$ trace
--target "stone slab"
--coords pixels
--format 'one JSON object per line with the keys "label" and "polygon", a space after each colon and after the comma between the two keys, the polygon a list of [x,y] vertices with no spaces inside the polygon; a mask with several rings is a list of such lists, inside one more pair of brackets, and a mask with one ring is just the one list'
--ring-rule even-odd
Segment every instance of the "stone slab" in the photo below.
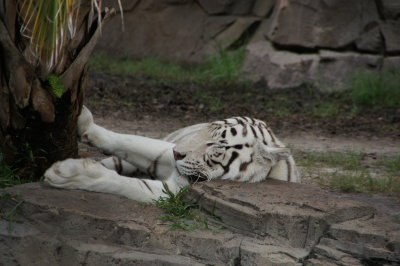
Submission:
{"label": "stone slab", "polygon": [[194,186],[193,192],[199,199],[200,204],[207,210],[222,218],[224,224],[233,230],[249,236],[272,238],[280,244],[298,248],[308,248],[313,246],[331,224],[373,215],[374,209],[364,204],[354,201],[341,199],[317,187],[287,183],[273,180],[255,184],[221,181],[202,183]]}
{"label": "stone slab", "polygon": [[0,203],[2,214],[0,221],[0,265],[76,265],[80,264],[97,265],[280,265],[297,265],[319,263],[327,265],[336,259],[342,264],[346,262],[356,262],[359,258],[373,262],[375,258],[388,263],[397,263],[400,246],[398,237],[399,225],[377,215],[373,208],[365,204],[343,198],[318,187],[269,180],[256,184],[219,181],[197,184],[191,190],[191,196],[198,198],[203,210],[221,216],[224,228],[214,231],[201,229],[191,232],[180,230],[170,231],[168,226],[161,222],[162,211],[154,206],[132,201],[119,196],[74,190],[60,190],[38,183],[26,184],[6,189],[7,193],[18,194],[24,202],[13,219],[12,230],[8,231],[9,223],[5,217],[17,202],[7,197],[0,198]]}

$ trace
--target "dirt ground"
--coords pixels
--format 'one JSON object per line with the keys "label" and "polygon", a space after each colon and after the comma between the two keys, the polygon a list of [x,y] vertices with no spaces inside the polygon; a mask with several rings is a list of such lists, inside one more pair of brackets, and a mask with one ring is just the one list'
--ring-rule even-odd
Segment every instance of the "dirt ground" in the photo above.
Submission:
{"label": "dirt ground", "polygon": [[[206,88],[191,84],[166,84],[128,77],[109,76],[101,73],[95,73],[90,75],[88,90],[86,94],[86,104],[93,112],[97,123],[105,127],[121,133],[128,133],[160,138],[179,128],[197,123],[217,120],[239,115],[254,117],[266,121],[278,137],[292,148],[301,151],[343,151],[364,152],[374,160],[387,156],[394,156],[400,154],[400,110],[391,110],[369,111],[356,115],[351,115],[348,106],[340,106],[339,111],[332,115],[319,115],[315,112],[311,113],[307,110],[318,110],[315,101],[324,104],[324,96],[309,93],[299,90],[295,90],[291,92],[270,92],[258,86],[240,87]],[[392,215],[400,215],[400,203],[399,199],[382,195],[354,194],[343,194],[343,197],[358,199],[365,202],[372,203],[382,212]]]}
{"label": "dirt ground", "polygon": [[[141,134],[154,137],[161,137],[176,129],[196,123],[207,122],[239,115],[253,117],[264,120],[282,140],[302,150],[310,151],[337,150],[356,150],[368,153],[387,154],[392,155],[400,152],[400,110],[394,110],[366,111],[358,115],[351,115],[348,106],[339,106],[340,110],[333,115],[321,116],[317,114],[318,102],[324,105],[323,96],[312,94],[299,90],[288,92],[271,92],[253,85],[246,87],[232,87],[205,88],[190,84],[167,85],[130,77],[111,76],[99,73],[95,73],[90,76],[88,90],[86,94],[86,104],[93,110],[98,121],[111,128],[123,132]],[[309,109],[316,110],[310,115]]]}

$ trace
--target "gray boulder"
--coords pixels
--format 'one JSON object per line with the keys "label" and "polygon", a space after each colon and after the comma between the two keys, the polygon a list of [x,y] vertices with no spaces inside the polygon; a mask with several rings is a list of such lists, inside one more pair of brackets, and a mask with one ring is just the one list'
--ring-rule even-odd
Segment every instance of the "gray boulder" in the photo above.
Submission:
{"label": "gray boulder", "polygon": [[380,5],[382,10],[382,14],[385,19],[391,20],[395,20],[400,18],[400,1],[396,0],[380,0],[378,1]]}
{"label": "gray boulder", "polygon": [[254,81],[257,82],[264,80],[269,87],[275,89],[281,89],[298,87],[310,81],[309,78],[311,69],[315,68],[314,64],[318,63],[318,55],[314,54],[299,54],[291,52],[276,50],[269,41],[262,41],[250,44],[247,48],[245,61],[243,67],[244,74]]}
{"label": "gray boulder", "polygon": [[247,48],[246,58],[243,67],[243,72],[252,80],[256,82],[265,81],[269,88],[276,89],[282,89],[295,88],[307,84],[315,86],[326,91],[335,90],[344,88],[344,83],[350,74],[362,69],[376,69],[381,67],[383,63],[383,56],[356,53],[354,52],[338,52],[327,50],[320,50],[319,53],[302,53],[302,54],[286,51],[276,50],[269,41],[261,41],[256,43],[250,44]]}
{"label": "gray boulder", "polygon": [[228,14],[235,15],[246,15],[251,13],[253,5],[254,5],[254,0],[197,0],[200,6],[204,9],[207,14],[214,15]]}
{"label": "gray boulder", "polygon": [[377,22],[379,18],[375,2],[371,0],[354,0],[350,1],[344,0],[320,0],[316,1],[304,0],[283,0],[276,3],[271,26],[268,35],[271,41],[277,44],[285,46],[298,46],[311,49],[319,47],[328,47],[334,49],[345,47],[355,42],[366,26],[373,22]]}
{"label": "gray boulder", "polygon": [[383,36],[385,41],[386,51],[390,53],[399,53],[400,51],[400,22],[397,22],[389,21],[384,23],[383,23],[381,27]]}

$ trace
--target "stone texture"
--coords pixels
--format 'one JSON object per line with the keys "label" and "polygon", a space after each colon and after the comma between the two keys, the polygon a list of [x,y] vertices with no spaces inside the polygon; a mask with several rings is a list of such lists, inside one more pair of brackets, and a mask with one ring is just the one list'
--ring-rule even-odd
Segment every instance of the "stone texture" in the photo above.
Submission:
{"label": "stone texture", "polygon": [[242,37],[246,37],[246,33],[254,23],[259,23],[259,20],[256,18],[238,18],[236,21],[225,30],[219,34],[214,38],[215,42],[214,48],[216,46],[217,46],[224,49],[228,48]]}
{"label": "stone texture", "polygon": [[253,14],[259,17],[267,17],[271,12],[273,8],[276,1],[277,0],[256,0],[256,1],[253,8]]}
{"label": "stone texture", "polygon": [[383,66],[382,68],[386,70],[394,70],[399,69],[400,65],[400,56],[388,56],[390,57],[385,57],[383,61]]}
{"label": "stone texture", "polygon": [[[121,0],[121,4],[124,12],[128,12],[132,11],[139,2],[141,0]],[[111,8],[114,8],[119,11],[120,9],[118,2],[119,1],[109,0],[104,0],[103,3],[103,5]]]}
{"label": "stone texture", "polygon": [[[347,46],[355,42],[366,25],[379,20],[378,14],[375,1],[371,0],[352,0],[354,1],[340,0],[313,1],[307,0],[281,0],[276,3],[270,29],[268,35],[271,41],[280,45],[289,46],[299,46],[312,49],[318,47],[328,47],[336,49]],[[356,16],[353,14],[360,14]]]}
{"label": "stone texture", "polygon": [[[119,18],[115,18],[104,31],[105,40],[98,45],[99,49],[119,55],[127,55],[132,57],[155,56],[167,60],[190,62],[201,62],[206,56],[216,53],[221,48],[231,48],[233,43],[243,45],[248,51],[243,72],[252,74],[252,80],[265,80],[267,85],[272,88],[291,88],[311,84],[321,89],[343,89],[343,84],[349,73],[355,70],[379,70],[382,66],[381,54],[389,54],[392,58],[400,53],[400,25],[398,21],[398,0],[356,0],[352,1],[342,0],[256,0],[252,1],[236,0],[219,0],[215,1],[203,0],[182,0],[124,1],[125,32],[120,31],[121,25]],[[336,53],[335,58],[327,59],[320,55],[326,51]],[[268,39],[274,44],[254,44]],[[386,60],[392,67],[396,60]],[[380,20],[378,9],[386,20]],[[242,39],[250,41],[235,42]],[[374,53],[378,57],[370,57]],[[113,7],[119,7],[113,2]]]}
{"label": "stone texture", "polygon": [[[270,88],[291,88],[309,84],[314,85],[323,90],[342,89],[348,74],[356,70],[380,70],[382,66],[382,55],[393,57],[400,56],[400,2],[396,0],[213,0],[136,0],[134,1],[123,1],[125,22],[125,32],[121,31],[121,20],[116,16],[104,30],[103,41],[99,43],[98,49],[120,56],[129,56],[135,58],[153,56],[166,60],[196,63],[203,61],[207,56],[217,53],[220,48],[245,48],[248,52],[243,72],[251,74],[253,80],[265,81]],[[335,58],[327,59],[320,55],[326,51],[335,52]],[[393,67],[400,67],[395,60],[384,60]],[[104,3],[119,8],[115,1],[108,0]],[[262,41],[270,41],[273,45],[255,44]]]}
{"label": "stone texture", "polygon": [[378,53],[382,53],[384,50],[384,45],[380,29],[378,25],[377,25],[369,29],[360,35],[360,36],[356,41],[356,46],[359,51],[371,52]]}
{"label": "stone texture", "polygon": [[104,30],[105,41],[99,43],[98,49],[120,56],[127,55],[135,58],[143,56],[157,56],[165,59],[187,61],[199,61],[204,55],[203,50],[205,45],[216,35],[236,20],[232,17],[208,17],[196,3],[187,1],[178,5],[166,4],[166,1],[141,1],[133,12],[124,13],[125,21],[125,32],[121,32],[121,22],[119,17],[114,18]]}
{"label": "stone texture", "polygon": [[399,19],[400,17],[400,1],[396,0],[379,0],[379,2],[382,8],[382,12],[385,19],[394,20]]}
{"label": "stone texture", "polygon": [[346,89],[344,82],[353,72],[369,69],[378,69],[382,66],[383,60],[382,56],[349,52],[338,52],[326,50],[320,50],[319,54],[320,58],[319,61],[312,70],[310,74],[314,85],[322,90],[335,90]]}
{"label": "stone texture", "polygon": [[295,88],[306,84],[310,84],[322,90],[336,90],[344,88],[344,82],[350,74],[357,70],[368,69],[379,69],[383,63],[383,57],[377,55],[354,53],[356,52],[338,52],[327,50],[320,50],[319,53],[297,53],[275,49],[269,41],[259,41],[261,42],[251,43],[247,48],[245,61],[243,67],[243,72],[256,82],[265,81],[268,86],[273,89],[284,89]]}
{"label": "stone texture", "polygon": [[315,54],[299,54],[292,52],[275,50],[269,41],[252,42],[247,48],[245,61],[243,67],[243,72],[254,81],[257,82],[264,80],[269,88],[278,89],[282,89],[298,87],[309,82],[309,73],[314,64],[316,64],[319,56]]}
{"label": "stone texture", "polygon": [[205,12],[211,15],[219,15],[223,14],[240,15],[246,15],[250,13],[254,4],[254,0],[197,0],[197,1],[201,7],[205,10]]}
{"label": "stone texture", "polygon": [[[194,187],[193,192],[200,197],[200,203],[206,210],[214,207],[214,213],[222,218],[226,226],[245,235],[272,238],[283,245],[298,248],[308,248],[314,245],[330,224],[372,215],[374,214],[373,208],[354,201],[341,200],[340,203],[331,195],[316,187],[302,185],[294,186],[282,182],[268,181],[268,187],[258,184],[252,184],[232,182],[218,182],[206,183]],[[314,201],[317,197],[325,201]]]}
{"label": "stone texture", "polygon": [[232,1],[230,0],[197,0],[197,1],[202,8],[204,9],[207,14],[213,15],[224,14],[228,13],[229,8],[232,3]]}
{"label": "stone texture", "polygon": [[387,22],[382,25],[381,26],[382,33],[384,38],[386,47],[386,51],[390,53],[396,53],[400,52],[400,22]]}
{"label": "stone texture", "polygon": [[[191,196],[196,196],[204,209],[221,217],[225,228],[216,231],[198,230],[191,232],[180,230],[169,231],[168,226],[161,224],[159,218],[163,215],[162,211],[151,205],[146,205],[113,195],[80,191],[55,189],[38,183],[27,184],[6,189],[8,193],[19,194],[24,202],[13,219],[12,230],[8,231],[9,223],[4,217],[0,219],[0,265],[247,265],[357,265],[361,261],[370,265],[375,261],[394,265],[400,262],[400,225],[392,222],[367,205],[355,201],[343,199],[317,187],[269,180],[258,184],[254,184],[220,181],[196,184],[191,191]],[[16,202],[3,196],[0,200],[3,213],[7,213],[15,206]]]}

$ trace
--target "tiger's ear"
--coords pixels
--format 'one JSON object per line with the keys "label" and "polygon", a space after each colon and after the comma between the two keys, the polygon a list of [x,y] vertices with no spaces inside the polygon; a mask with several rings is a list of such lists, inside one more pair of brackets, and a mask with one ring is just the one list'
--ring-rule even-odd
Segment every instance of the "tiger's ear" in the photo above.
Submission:
{"label": "tiger's ear", "polygon": [[287,158],[291,156],[291,152],[290,149],[286,148],[272,147],[265,147],[264,145],[263,150],[261,153],[262,157],[266,159],[272,161],[270,162],[275,163],[279,161]]}

